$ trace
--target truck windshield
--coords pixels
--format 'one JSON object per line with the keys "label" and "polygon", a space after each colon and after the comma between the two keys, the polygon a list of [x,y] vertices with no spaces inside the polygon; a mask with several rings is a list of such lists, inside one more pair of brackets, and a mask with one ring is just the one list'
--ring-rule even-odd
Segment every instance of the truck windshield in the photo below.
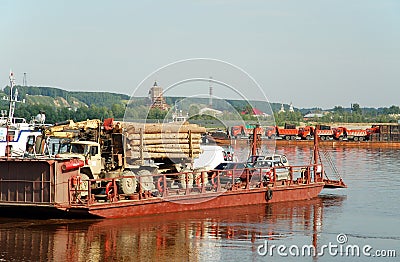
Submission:
{"label": "truck windshield", "polygon": [[71,144],[71,147],[70,152],[73,153],[82,154],[86,153],[86,146],[82,144]]}

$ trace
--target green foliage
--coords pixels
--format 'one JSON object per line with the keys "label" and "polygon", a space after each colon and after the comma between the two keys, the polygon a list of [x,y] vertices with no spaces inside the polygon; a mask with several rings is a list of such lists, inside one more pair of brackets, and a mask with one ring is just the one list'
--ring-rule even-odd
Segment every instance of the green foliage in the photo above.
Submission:
{"label": "green foliage", "polygon": [[[124,116],[124,105],[116,104],[109,108],[103,106],[99,106],[93,105],[89,107],[84,106],[77,109],[76,111],[66,107],[58,108],[53,106],[43,105],[37,105],[21,104],[17,106],[15,112],[15,116],[24,118],[28,121],[35,117],[40,111],[44,111],[46,115],[46,123],[52,123],[61,122],[66,120],[71,119],[75,121],[83,121],[89,119],[99,119],[103,120],[107,118],[114,118],[117,120],[122,120]],[[5,110],[9,109],[3,103],[0,105],[0,109]]]}
{"label": "green foliage", "polygon": [[[77,98],[82,102],[90,106],[94,104],[110,107],[116,103],[121,103],[121,100],[129,100],[129,95],[120,94],[105,92],[82,92],[68,91],[61,89],[52,87],[22,86],[15,86],[18,90],[20,99],[27,99],[27,98],[35,100],[34,103],[43,103],[43,100],[40,100],[40,97],[54,98],[60,97],[64,99],[69,102]],[[3,91],[8,95],[10,91],[10,87],[6,86]]]}
{"label": "green foliage", "polygon": [[[111,117],[118,119],[123,119],[125,111],[126,101],[130,100],[128,95],[100,92],[71,92],[57,88],[47,87],[36,87],[32,86],[28,87],[21,86],[17,86],[19,95],[18,96],[19,100],[25,99],[26,103],[22,104],[18,103],[15,112],[15,117],[23,117],[29,121],[41,111],[45,111],[46,115],[46,123],[52,123],[64,121],[68,119],[79,121],[96,118],[103,119]],[[8,110],[8,101],[0,101],[0,109],[4,110]],[[9,95],[10,89],[8,86],[4,88],[4,95]],[[142,102],[146,99],[140,99]]]}
{"label": "green foliage", "polygon": [[121,100],[129,100],[129,96],[121,94],[108,93],[104,92],[69,92],[70,96],[73,97],[78,97],[80,101],[84,102],[85,103],[90,106],[95,104],[104,106],[109,107],[110,107],[114,104],[119,103],[121,103]]}
{"label": "green foliage", "polygon": [[355,114],[362,114],[362,111],[359,104],[357,103],[356,103],[352,105],[352,112]]}
{"label": "green foliage", "polygon": [[333,110],[333,112],[338,114],[342,114],[346,111],[345,110],[342,106],[335,106]]}
{"label": "green foliage", "polygon": [[113,104],[111,108],[111,110],[113,114],[114,118],[118,119],[122,119],[124,117],[125,111],[126,106],[122,104]]}
{"label": "green foliage", "polygon": [[200,110],[198,105],[190,105],[188,115],[189,113],[189,117],[192,117],[198,115]]}
{"label": "green foliage", "polygon": [[344,108],[341,106],[336,106],[329,112],[325,112],[325,115],[321,118],[317,120],[317,122],[326,123],[330,122],[333,123],[337,122],[350,123],[382,123],[397,122],[400,117],[400,107],[392,105],[391,107],[387,108],[361,108],[360,105],[355,103],[351,108]]}
{"label": "green foliage", "polygon": [[285,123],[299,125],[299,123],[303,120],[303,116],[300,111],[297,111],[293,112],[280,112],[274,113],[274,117],[275,119],[276,125],[281,126],[283,126]]}
{"label": "green foliage", "polygon": [[189,119],[194,120],[203,120],[201,121],[209,120],[207,121],[215,120],[215,117],[208,115],[196,115],[192,117]]}
{"label": "green foliage", "polygon": [[167,113],[167,111],[166,110],[162,110],[157,108],[153,108],[148,111],[147,119],[157,119],[161,120],[165,118]]}
{"label": "green foliage", "polygon": [[400,114],[400,110],[399,106],[392,105],[390,108],[383,108],[383,114]]}
{"label": "green foliage", "polygon": [[[15,117],[23,117],[29,120],[42,110],[46,112],[46,123],[53,123],[71,119],[75,121],[81,121],[94,118],[103,119],[110,117],[121,120],[125,117],[129,120],[146,119],[162,120],[166,117],[167,111],[156,109],[149,110],[150,99],[146,97],[139,97],[131,98],[127,95],[102,92],[71,92],[57,88],[47,87],[29,87],[17,86],[20,100],[25,99],[27,104],[17,104]],[[311,111],[323,113],[324,117],[312,120],[322,123],[342,122],[346,123],[359,122],[397,122],[400,117],[400,106],[393,105],[389,107],[375,108],[363,108],[356,102],[349,108],[345,108],[339,105],[328,111],[317,108],[309,109],[297,109],[293,112],[277,113],[281,107],[281,103],[268,103],[264,101],[253,101],[237,100],[215,99],[212,107],[223,112],[217,119],[232,120],[256,121],[260,120],[252,115],[252,109],[257,108],[268,114],[272,114],[271,108],[277,125],[281,125],[285,123],[298,124],[304,120],[303,116]],[[184,113],[188,113],[192,120],[215,122],[216,117],[205,115],[198,115],[200,109],[208,105],[208,98],[165,97],[166,102],[172,106],[176,101],[179,108],[186,108]],[[0,100],[0,110],[8,110],[8,102]],[[0,91],[0,97],[9,94],[9,87],[4,87],[4,93]],[[260,119],[264,121],[271,121],[271,119]]]}

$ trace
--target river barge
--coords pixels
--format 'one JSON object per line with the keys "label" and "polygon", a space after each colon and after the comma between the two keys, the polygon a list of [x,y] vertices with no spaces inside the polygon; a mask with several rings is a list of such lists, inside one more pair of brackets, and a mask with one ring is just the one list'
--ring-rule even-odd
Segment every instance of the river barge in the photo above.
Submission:
{"label": "river barge", "polygon": [[[347,141],[327,140],[319,141],[319,146],[322,147],[337,148],[335,147],[352,148],[400,148],[400,141]],[[312,140],[285,140],[281,139],[277,140],[266,139],[262,139],[261,142],[263,144],[274,144],[278,146],[292,146],[309,147],[313,147],[314,143]],[[249,143],[249,139],[214,139],[210,142],[222,146],[243,145]]]}
{"label": "river barge", "polygon": [[[174,174],[160,174],[156,172],[146,172],[141,175],[136,174],[103,178],[88,178],[80,173],[81,161],[76,159],[60,158],[6,158],[0,159],[0,208],[2,216],[16,216],[28,218],[68,217],[114,218],[160,214],[175,212],[257,204],[266,204],[279,202],[314,199],[324,187],[335,188],[342,188],[347,187],[342,180],[329,180],[325,177],[324,166],[319,162],[318,147],[318,139],[315,139],[313,162],[308,165],[296,166],[248,167],[238,170],[209,170],[185,171]],[[121,191],[121,184],[127,185],[131,181],[137,181],[134,192],[127,194]],[[287,177],[279,177],[279,173],[283,168],[287,173]],[[252,150],[254,155],[257,142],[255,137]]]}

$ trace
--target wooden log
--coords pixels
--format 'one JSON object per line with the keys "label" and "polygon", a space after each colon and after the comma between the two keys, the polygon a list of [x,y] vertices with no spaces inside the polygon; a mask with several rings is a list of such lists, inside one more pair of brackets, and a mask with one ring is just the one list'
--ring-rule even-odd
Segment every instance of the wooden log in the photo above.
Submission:
{"label": "wooden log", "polygon": [[[151,149],[190,149],[190,145],[186,144],[165,144],[161,145],[144,145],[143,147],[145,151]],[[130,150],[131,149],[133,151],[139,151],[141,147],[137,146],[131,146]],[[192,149],[195,150],[200,150],[200,145],[192,145]]]}
{"label": "wooden log", "polygon": [[[192,124],[155,124],[129,123],[123,123],[124,132],[128,140],[131,150],[127,151],[127,156],[133,160],[137,160],[142,157],[145,159],[169,158],[184,159],[189,160],[197,157],[203,152],[200,148],[201,138],[202,133],[205,133],[205,128]],[[139,135],[141,131],[143,135]]]}
{"label": "wooden log", "polygon": [[[145,140],[142,142],[146,145],[157,145],[161,146],[164,144],[189,144],[189,142],[188,140],[170,139],[161,140],[155,139],[148,139],[150,140]],[[131,146],[140,145],[140,140],[133,140],[129,141],[129,143]],[[200,144],[201,142],[201,140],[194,140],[192,141],[194,145],[196,144]]]}
{"label": "wooden log", "polygon": [[[143,143],[147,145],[153,145],[172,144],[189,144],[189,140],[187,139],[145,139],[147,140],[143,140]],[[134,145],[138,145],[140,144],[140,140],[133,139],[135,140],[129,140],[128,143],[133,146]],[[192,142],[194,144],[199,144],[201,143],[201,139],[193,139]]]}
{"label": "wooden log", "polygon": [[[154,148],[147,148],[145,147],[143,151],[144,153],[148,152],[157,153],[180,153],[180,152],[184,153],[188,153],[192,151],[194,153],[202,153],[202,150],[199,148],[190,150],[190,149],[171,148],[164,148],[160,147]],[[131,149],[131,151],[136,152],[140,152],[139,148],[137,147],[135,147]]]}
{"label": "wooden log", "polygon": [[[172,149],[148,149],[148,150],[144,152],[153,153],[178,153],[189,154],[190,152],[190,150],[184,149],[186,150]],[[203,152],[200,150],[193,150],[192,154],[200,154]]]}
{"label": "wooden log", "polygon": [[189,156],[192,157],[193,157],[193,152],[194,154],[193,148],[192,133],[189,129],[188,133],[189,137]]}
{"label": "wooden log", "polygon": [[[161,158],[178,159],[191,159],[189,156],[189,154],[181,153],[159,153],[145,152],[143,157],[145,158],[143,159],[157,159]],[[140,156],[139,152],[135,152],[131,155],[127,156],[128,159],[132,160],[136,160],[140,159]],[[200,155],[198,153],[194,153],[192,158],[196,158]]]}
{"label": "wooden log", "polygon": [[200,145],[199,144],[190,146],[189,144],[163,144],[161,145],[146,145],[143,147],[148,148],[176,148],[187,149],[191,148],[196,149],[200,149]]}
{"label": "wooden log", "polygon": [[170,133],[187,133],[190,129],[192,133],[205,133],[206,131],[205,127],[202,127],[195,124],[184,124],[164,123],[158,124],[160,123],[151,124],[145,123],[147,124],[139,123],[129,123],[125,122],[121,124],[123,128],[125,128],[126,132],[133,134],[134,133],[139,133],[140,131],[138,130],[143,129],[143,132],[147,134]]}
{"label": "wooden log", "polygon": [[196,124],[184,123],[146,123],[128,122],[123,122],[122,125],[123,128],[133,128],[137,129],[142,128],[152,128],[156,127],[157,128],[162,127],[166,128],[173,127],[179,127],[183,126],[190,127],[200,127],[200,126]]}
{"label": "wooden log", "polygon": [[[188,139],[188,134],[186,133],[161,133],[157,134],[143,134],[143,138],[144,140],[157,139]],[[140,134],[126,132],[125,134],[129,140],[140,140]],[[192,134],[192,139],[197,139],[197,140],[201,139],[201,134]]]}

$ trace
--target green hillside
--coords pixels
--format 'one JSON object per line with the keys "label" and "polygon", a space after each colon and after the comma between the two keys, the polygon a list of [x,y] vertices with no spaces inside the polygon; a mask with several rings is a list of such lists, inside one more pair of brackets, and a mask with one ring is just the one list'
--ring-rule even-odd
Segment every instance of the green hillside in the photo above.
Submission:
{"label": "green hillside", "polygon": [[[151,119],[158,121],[166,117],[171,119],[170,112],[154,109],[150,110],[150,101],[148,97],[137,97],[130,99],[129,95],[105,92],[88,92],[68,91],[54,87],[17,86],[19,94],[18,99],[26,103],[18,103],[15,112],[15,116],[30,119],[41,111],[46,111],[46,123],[53,123],[71,119],[79,121],[96,118],[103,119],[111,117],[121,121],[127,113],[128,119]],[[296,123],[304,121],[303,116],[311,112],[318,112],[323,114],[323,118],[311,120],[323,123],[342,122],[350,123],[355,122],[398,122],[400,118],[400,108],[396,106],[376,108],[363,108],[357,103],[353,104],[351,109],[338,106],[328,110],[323,110],[319,108],[300,109],[294,108],[295,112],[288,112],[289,106],[284,103],[285,113],[278,113],[281,107],[281,103],[269,103],[262,101],[252,101],[221,99],[213,99],[212,108],[222,112],[219,118],[226,120],[246,119],[251,121],[257,119],[252,115],[251,108],[256,108],[269,115],[274,115],[275,122],[282,124],[287,122]],[[210,120],[210,116],[199,114],[200,111],[209,107],[209,98],[165,97],[166,103],[172,108],[176,103],[180,109],[199,120]],[[8,101],[3,99],[9,94],[9,87],[5,87],[0,93],[0,110],[8,110]]]}
{"label": "green hillside", "polygon": [[[126,95],[104,92],[72,92],[56,88],[49,87],[15,86],[18,90],[18,100],[25,103],[17,103],[15,113],[15,117],[23,117],[29,121],[41,111],[46,111],[46,123],[53,123],[71,119],[75,121],[80,121],[88,119],[98,118],[102,119],[110,117],[117,119],[122,119],[125,111],[125,106],[130,97]],[[11,89],[7,86],[0,93],[1,98],[7,98],[0,100],[0,110],[8,110],[9,105],[7,100]]]}
{"label": "green hillside", "polygon": [[[126,101],[130,99],[128,95],[105,92],[87,92],[67,91],[62,89],[51,87],[23,86],[17,86],[19,94],[19,99],[25,99],[27,103],[36,104],[42,104],[52,106],[61,107],[65,107],[78,108],[84,105],[89,106],[96,104],[101,105],[106,107],[110,107],[114,104],[119,104],[124,100]],[[3,93],[9,94],[9,88],[8,86],[3,89]]]}
{"label": "green hillside", "polygon": [[[41,105],[59,108],[71,108],[75,110],[82,107],[90,107],[93,105],[98,106],[100,105],[104,107],[109,108],[116,104],[126,104],[130,98],[128,95],[105,92],[86,92],[68,91],[61,89],[52,87],[22,86],[17,86],[20,100],[24,99],[28,105]],[[271,109],[275,111],[279,110],[281,104],[273,103],[269,104],[262,101],[252,101],[248,102],[241,100],[221,100],[215,99],[213,102],[213,108],[222,111],[226,110],[230,111],[233,107],[237,110],[242,110],[249,106],[249,103],[253,106],[268,114],[272,114]],[[193,104],[204,105],[201,107],[206,107],[208,104],[208,98],[195,98],[173,97],[166,97],[165,99],[167,104],[172,105],[179,101],[188,107]],[[150,102],[147,97],[139,97],[133,99],[130,104],[130,107],[148,106]],[[8,86],[4,88],[3,93],[9,94],[9,88]]]}

